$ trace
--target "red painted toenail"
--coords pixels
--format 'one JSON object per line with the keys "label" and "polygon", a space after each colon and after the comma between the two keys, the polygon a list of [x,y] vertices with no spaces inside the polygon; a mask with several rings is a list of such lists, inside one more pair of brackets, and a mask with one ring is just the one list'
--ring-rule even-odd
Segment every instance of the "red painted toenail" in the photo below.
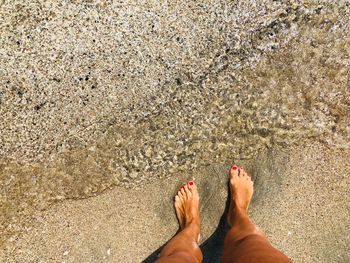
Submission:
{"label": "red painted toenail", "polygon": [[233,165],[231,169],[233,170],[237,170],[238,168],[238,167],[234,165],[234,167]]}
{"label": "red painted toenail", "polygon": [[192,180],[191,182],[190,180],[189,185],[191,185],[192,187],[193,183]]}

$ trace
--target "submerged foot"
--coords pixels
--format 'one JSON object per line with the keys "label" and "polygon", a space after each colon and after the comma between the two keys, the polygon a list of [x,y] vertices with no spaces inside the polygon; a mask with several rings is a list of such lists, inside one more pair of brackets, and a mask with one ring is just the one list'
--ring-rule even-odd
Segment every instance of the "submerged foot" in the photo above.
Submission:
{"label": "submerged foot", "polygon": [[182,186],[175,197],[175,208],[180,227],[181,230],[185,230],[196,242],[199,242],[199,196],[196,185],[192,181]]}
{"label": "submerged foot", "polygon": [[232,227],[234,219],[234,213],[239,212],[237,211],[246,212],[247,210],[253,194],[253,182],[249,174],[242,167],[232,166],[230,172],[230,180],[231,202],[230,207],[228,215],[228,222]]}

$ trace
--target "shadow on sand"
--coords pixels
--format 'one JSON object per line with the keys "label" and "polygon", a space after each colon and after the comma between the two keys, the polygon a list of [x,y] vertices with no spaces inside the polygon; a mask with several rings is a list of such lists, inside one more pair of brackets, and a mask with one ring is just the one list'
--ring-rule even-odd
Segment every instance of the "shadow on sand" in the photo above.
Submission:
{"label": "shadow on sand", "polygon": [[[230,228],[227,223],[227,215],[230,203],[231,197],[230,191],[228,191],[228,196],[226,201],[225,208],[224,212],[220,219],[218,226],[214,232],[204,243],[200,245],[201,250],[203,254],[203,263],[219,263],[220,259],[223,254],[224,243],[224,239],[226,235]],[[152,263],[156,261],[159,255],[166,244],[166,243],[156,250],[144,260],[143,259],[142,263]]]}

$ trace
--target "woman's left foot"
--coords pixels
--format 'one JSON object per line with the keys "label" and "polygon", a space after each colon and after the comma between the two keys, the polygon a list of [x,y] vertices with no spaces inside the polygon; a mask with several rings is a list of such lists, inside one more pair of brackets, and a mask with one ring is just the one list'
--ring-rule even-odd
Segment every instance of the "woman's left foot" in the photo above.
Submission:
{"label": "woman's left foot", "polygon": [[192,181],[182,186],[175,197],[175,208],[181,231],[182,230],[186,230],[186,233],[192,237],[197,242],[199,242],[200,235],[199,234],[199,195],[195,183]]}

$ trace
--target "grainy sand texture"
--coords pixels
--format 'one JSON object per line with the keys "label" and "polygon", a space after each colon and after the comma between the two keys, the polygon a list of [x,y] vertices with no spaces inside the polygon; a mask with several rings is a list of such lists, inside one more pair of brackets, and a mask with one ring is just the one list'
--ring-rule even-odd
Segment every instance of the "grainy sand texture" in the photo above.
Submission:
{"label": "grainy sand texture", "polygon": [[178,185],[195,177],[201,189],[202,240],[207,262],[218,262],[225,226],[218,224],[226,206],[228,169],[233,163],[245,165],[255,178],[255,193],[250,212],[256,223],[265,231],[271,242],[296,262],[350,262],[350,206],[350,78],[350,6],[348,1],[305,0],[301,1],[245,0],[182,1],[46,0],[0,0],[0,262],[152,262],[160,247],[176,232],[177,226],[172,201]]}

